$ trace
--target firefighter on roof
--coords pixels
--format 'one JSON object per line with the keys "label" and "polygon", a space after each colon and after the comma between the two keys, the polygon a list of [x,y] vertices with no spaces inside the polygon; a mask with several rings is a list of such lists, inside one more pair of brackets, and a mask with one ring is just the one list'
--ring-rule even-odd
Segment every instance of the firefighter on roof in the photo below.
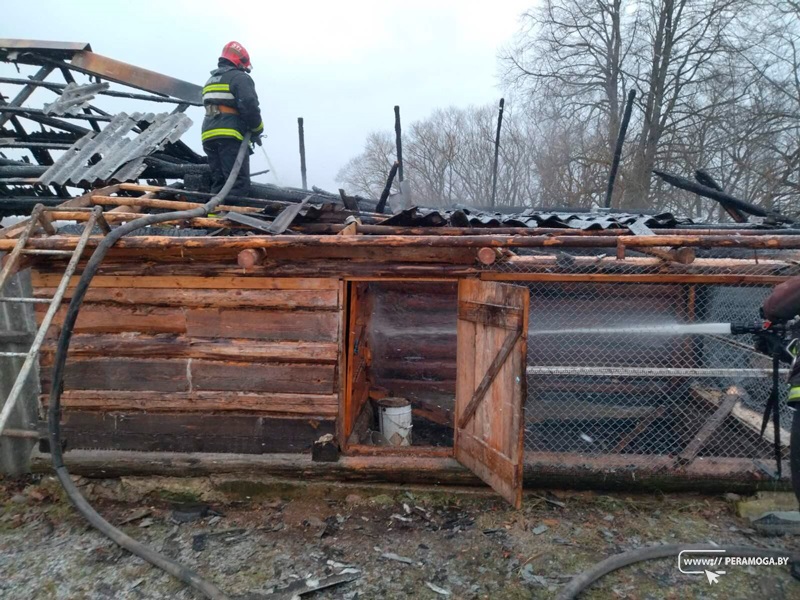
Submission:
{"label": "firefighter on roof", "polygon": [[[220,191],[231,171],[245,132],[251,131],[251,142],[261,145],[260,137],[264,128],[259,107],[259,102],[253,81],[248,74],[252,68],[248,51],[240,44],[234,40],[224,47],[218,62],[218,68],[211,72],[211,77],[203,88],[203,102],[205,109],[201,140],[210,166],[213,193]],[[231,192],[231,196],[247,196],[250,185],[249,157],[247,155]]]}

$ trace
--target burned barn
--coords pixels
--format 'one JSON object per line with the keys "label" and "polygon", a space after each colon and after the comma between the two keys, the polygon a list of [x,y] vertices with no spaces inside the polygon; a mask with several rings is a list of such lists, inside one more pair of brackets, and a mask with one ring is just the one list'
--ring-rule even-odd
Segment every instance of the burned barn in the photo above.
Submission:
{"label": "burned barn", "polygon": [[[168,461],[193,469],[179,457],[188,452],[197,464],[231,455],[255,472],[279,469],[399,480],[466,481],[474,473],[516,504],[524,481],[529,483],[703,485],[721,481],[749,488],[776,479],[772,431],[761,434],[761,416],[771,383],[771,359],[754,350],[752,336],[731,337],[713,323],[755,323],[761,302],[775,285],[799,273],[797,231],[769,221],[731,225],[689,223],[668,215],[526,211],[516,214],[413,208],[386,215],[374,201],[312,190],[254,186],[253,198],[229,198],[210,215],[150,226],[120,240],[107,254],[89,288],[75,324],[65,372],[61,420],[67,463],[139,464]],[[109,230],[147,214],[198,207],[211,196],[202,190],[202,160],[183,147],[168,116],[131,119],[120,131],[139,131],[124,161],[115,156],[114,118],[96,119],[99,131],[74,131],[70,139],[54,129],[71,118],[103,116],[86,107],[57,117],[0,106],[3,123],[29,115],[51,128],[36,136],[3,130],[2,135],[53,164],[0,165],[0,208],[15,212],[38,205],[31,218],[0,229],[0,252],[8,252],[1,337],[5,374],[19,368],[37,323],[53,317],[36,362],[39,384],[8,415],[2,449],[39,439],[49,395],[57,340],[74,286],[93,250]],[[28,63],[72,60],[90,50],[29,46]],[[126,82],[185,108],[194,100],[130,75]],[[311,461],[311,447],[328,433],[341,454],[337,464]],[[41,156],[56,143],[70,147],[61,158]],[[66,187],[80,184],[83,193],[66,198]],[[61,285],[65,302],[49,311]],[[787,453],[790,434],[784,430],[778,444]],[[178,169],[185,183],[167,185]],[[13,44],[1,42],[8,59]],[[3,378],[4,399],[12,386]]]}

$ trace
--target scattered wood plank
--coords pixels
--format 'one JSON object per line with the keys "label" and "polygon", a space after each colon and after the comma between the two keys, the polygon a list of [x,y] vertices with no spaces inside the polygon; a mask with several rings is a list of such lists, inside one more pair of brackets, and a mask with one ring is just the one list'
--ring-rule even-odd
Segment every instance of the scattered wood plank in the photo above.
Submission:
{"label": "scattered wood plank", "polygon": [[664,414],[665,410],[664,406],[649,408],[649,412],[641,417],[635,427],[621,438],[613,450],[614,453],[621,453],[625,448],[648,428],[653,422]]}
{"label": "scattered wood plank", "polygon": [[733,386],[727,390],[721,400],[715,412],[704,422],[691,441],[676,458],[676,464],[683,466],[691,463],[709,439],[719,427],[722,423],[731,413],[735,405],[741,400],[743,389]]}
{"label": "scattered wood plank", "polygon": [[[745,427],[761,436],[761,429],[762,415],[744,405],[743,400],[748,397],[747,392],[743,388],[738,388],[740,392],[739,400],[735,403],[730,413],[735,418]],[[719,390],[714,390],[704,389],[693,386],[692,391],[695,396],[714,407],[718,407],[722,404],[724,394]],[[781,445],[788,449],[791,436],[788,430],[781,428]],[[764,432],[763,438],[771,444],[774,444],[774,433],[770,424]]]}

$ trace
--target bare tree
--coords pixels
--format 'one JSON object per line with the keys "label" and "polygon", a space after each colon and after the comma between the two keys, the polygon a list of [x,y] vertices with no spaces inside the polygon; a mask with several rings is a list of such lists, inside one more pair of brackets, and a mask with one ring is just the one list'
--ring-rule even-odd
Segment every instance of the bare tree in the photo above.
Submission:
{"label": "bare tree", "polygon": [[[406,129],[404,143],[404,170],[416,203],[429,206],[448,206],[460,204],[488,207],[491,202],[491,172],[493,161],[496,113],[494,107],[484,106],[465,109],[451,108],[434,111],[430,117],[413,123]],[[507,106],[501,143],[498,176],[498,206],[529,206],[534,193],[535,155],[532,145],[533,139],[524,122],[518,123],[511,108]],[[375,195],[383,186],[388,168],[395,159],[393,141],[389,132],[370,133],[364,152],[350,161],[339,173],[338,180],[349,189],[359,193]]]}
{"label": "bare tree", "polygon": [[349,160],[340,170],[337,175],[337,181],[346,187],[348,192],[378,198],[384,189],[389,169],[395,161],[395,143],[393,133],[386,131],[370,133],[367,138],[363,152]]}
{"label": "bare tree", "polygon": [[503,59],[506,69],[505,80],[526,92],[536,118],[560,121],[562,129],[573,131],[576,125],[587,126],[605,139],[605,150],[592,155],[597,166],[609,164],[620,122],[621,98],[627,86],[638,89],[639,107],[631,126],[632,135],[621,172],[621,185],[613,204],[634,208],[650,207],[651,170],[662,157],[675,157],[675,152],[665,142],[677,142],[698,117],[709,118],[715,113],[716,105],[704,102],[706,86],[731,56],[738,56],[753,44],[749,30],[743,26],[753,11],[745,0],[545,0],[541,7],[526,13],[524,27],[516,43]]}

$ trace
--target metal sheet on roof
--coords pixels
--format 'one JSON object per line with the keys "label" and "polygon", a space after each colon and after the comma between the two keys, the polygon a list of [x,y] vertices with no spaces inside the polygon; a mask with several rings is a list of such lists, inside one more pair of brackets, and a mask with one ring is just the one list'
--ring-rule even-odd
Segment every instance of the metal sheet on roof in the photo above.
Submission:
{"label": "metal sheet on roof", "polygon": [[679,220],[670,213],[666,213],[655,215],[597,212],[574,213],[538,211],[534,209],[528,209],[515,214],[491,213],[471,209],[443,210],[413,207],[395,214],[382,223],[386,225],[407,226],[437,226],[484,227],[570,228],[584,230],[599,230],[628,227],[669,228],[691,223],[688,219]]}
{"label": "metal sheet on roof", "polygon": [[55,101],[51,103],[45,104],[43,108],[46,115],[54,115],[58,116],[78,114],[82,109],[86,108],[98,92],[108,90],[110,86],[107,82],[95,83],[80,85],[70,82],[63,90],[59,98]]}
{"label": "metal sheet on roof", "polygon": [[[43,184],[71,184],[117,181],[128,181],[136,179],[145,168],[144,158],[161,149],[169,142],[176,142],[192,125],[191,119],[183,113],[133,114],[119,113],[102,131],[89,133],[76,142],[37,181]],[[145,130],[138,134],[133,131],[141,121],[149,124]],[[92,165],[91,159],[98,155],[102,158]]]}

